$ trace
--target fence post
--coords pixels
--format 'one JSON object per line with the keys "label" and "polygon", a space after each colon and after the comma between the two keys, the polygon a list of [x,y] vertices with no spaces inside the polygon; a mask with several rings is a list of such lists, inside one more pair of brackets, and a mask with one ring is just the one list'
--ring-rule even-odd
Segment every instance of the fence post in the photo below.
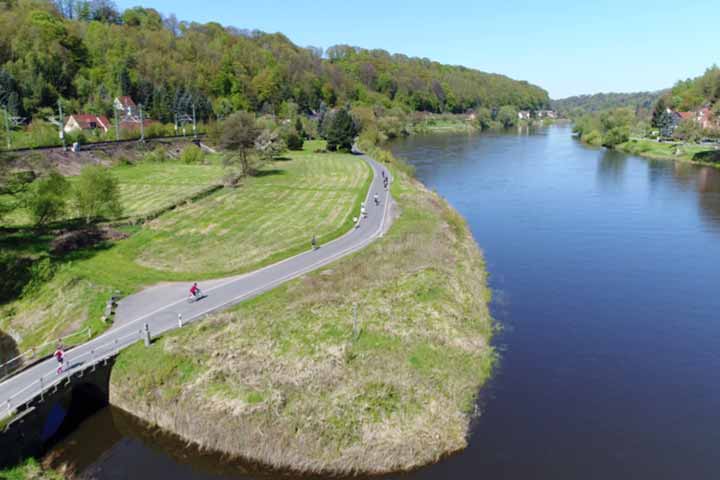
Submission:
{"label": "fence post", "polygon": [[151,343],[151,338],[149,326],[146,322],[144,325],[143,335],[144,341],[146,347],[149,347]]}
{"label": "fence post", "polygon": [[180,312],[178,315],[178,324],[179,328],[182,328],[183,326],[183,322],[182,315]]}
{"label": "fence post", "polygon": [[40,384],[40,398],[42,402],[44,399],[44,378],[42,375],[39,380]]}
{"label": "fence post", "polygon": [[359,333],[359,331],[357,309],[358,308],[357,303],[353,303],[353,340],[357,340]]}

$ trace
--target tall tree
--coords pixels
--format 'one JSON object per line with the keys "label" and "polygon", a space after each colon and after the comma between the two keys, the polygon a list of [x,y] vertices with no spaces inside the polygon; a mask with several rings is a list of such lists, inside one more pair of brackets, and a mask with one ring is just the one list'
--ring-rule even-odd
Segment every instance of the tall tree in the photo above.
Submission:
{"label": "tall tree", "polygon": [[250,175],[252,172],[251,157],[255,147],[255,143],[260,133],[260,129],[257,125],[255,115],[248,112],[241,111],[233,114],[226,118],[222,123],[220,127],[220,133],[218,141],[220,147],[229,153],[223,158],[226,165],[232,165],[239,164],[242,175]]}
{"label": "tall tree", "polygon": [[69,185],[66,179],[57,172],[53,171],[48,175],[32,183],[25,196],[24,201],[25,206],[30,213],[34,223],[37,227],[41,227],[52,221],[62,218],[66,211],[67,199],[67,194],[69,190]]}
{"label": "tall tree", "polygon": [[661,128],[661,125],[663,117],[666,114],[667,106],[665,99],[662,96],[656,103],[653,109],[652,117],[651,122],[652,127]]}
{"label": "tall tree", "polygon": [[101,166],[90,165],[83,168],[73,188],[73,199],[78,215],[88,223],[97,218],[109,218],[118,217],[122,212],[122,206],[120,200],[118,180],[109,170]]}
{"label": "tall tree", "polygon": [[351,150],[354,139],[358,132],[352,117],[346,108],[341,108],[333,114],[325,133],[328,149],[332,151],[337,150]]}
{"label": "tall tree", "polygon": [[511,105],[504,105],[499,109],[497,114],[496,119],[499,122],[506,128],[512,127],[517,123],[518,119],[518,112],[516,108]]}

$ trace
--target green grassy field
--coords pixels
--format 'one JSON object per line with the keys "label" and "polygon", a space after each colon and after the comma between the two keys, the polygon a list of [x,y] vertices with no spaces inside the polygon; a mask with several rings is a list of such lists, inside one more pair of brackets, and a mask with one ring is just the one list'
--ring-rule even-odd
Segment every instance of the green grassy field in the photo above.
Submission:
{"label": "green grassy field", "polygon": [[[112,373],[111,402],[205,447],[253,459],[273,466],[309,471],[372,473],[408,469],[434,461],[465,446],[477,390],[489,376],[495,356],[489,342],[493,329],[487,306],[490,297],[482,257],[463,219],[435,194],[397,170],[392,192],[402,213],[384,237],[360,251],[221,314],[165,336],[149,348],[137,344],[121,354]],[[353,335],[353,304],[357,304],[361,329],[358,338]]]}
{"label": "green grassy field", "polygon": [[451,133],[472,132],[478,130],[474,124],[468,122],[464,116],[456,118],[442,118],[438,119],[432,118],[425,121],[416,126],[415,129],[416,133]]}
{"label": "green grassy field", "polygon": [[720,166],[717,162],[720,161],[720,152],[711,149],[706,146],[693,144],[685,144],[681,145],[666,143],[661,143],[650,140],[631,140],[615,147],[619,150],[623,152],[655,159],[677,160],[715,166]]}
{"label": "green grassy field", "polygon": [[[46,268],[35,275],[35,281],[21,298],[0,306],[0,329],[19,340],[19,348],[23,350],[82,328],[90,327],[95,334],[108,327],[101,320],[105,302],[115,291],[128,294],[153,283],[172,280],[199,280],[248,271],[308,249],[311,236],[315,233],[322,243],[334,238],[351,228],[352,211],[357,211],[371,180],[371,169],[359,158],[346,154],[312,152],[320,145],[308,142],[306,151],[289,153],[288,158],[268,163],[257,177],[248,178],[237,188],[225,188],[199,200],[181,206],[144,225],[124,228],[131,236],[125,240],[71,253],[61,257],[48,257],[45,253],[50,237],[38,237],[31,232],[16,233],[10,238],[0,238],[3,248],[16,249],[24,253],[32,252]],[[165,187],[206,185],[221,173],[220,167],[194,167],[204,173],[176,162],[115,168],[127,185],[149,185],[157,192],[156,199],[138,202],[137,211],[150,208],[165,194]]]}
{"label": "green grassy field", "polygon": [[[209,165],[188,165],[176,162],[160,163],[141,162],[135,165],[119,165],[112,168],[112,172],[118,180],[124,219],[128,218],[143,216],[167,207],[194,196],[211,186],[220,184],[223,174],[223,169],[217,162]],[[5,218],[3,223],[8,226],[27,226],[31,224],[30,217],[24,209],[18,208]],[[65,219],[71,219],[76,216],[70,211]],[[68,179],[73,183],[73,176]]]}
{"label": "green grassy field", "polygon": [[314,233],[321,242],[326,242],[350,228],[352,223],[352,206],[359,208],[361,193],[367,191],[370,174],[369,166],[345,154],[316,154],[308,152],[293,154],[292,161],[279,161],[268,167],[262,176],[247,179],[240,190],[228,189],[189,205],[175,210],[153,221],[135,239],[144,245],[137,261],[142,265],[162,270],[177,272],[188,271],[206,273],[235,272],[256,267],[270,259],[278,259],[307,248]]}

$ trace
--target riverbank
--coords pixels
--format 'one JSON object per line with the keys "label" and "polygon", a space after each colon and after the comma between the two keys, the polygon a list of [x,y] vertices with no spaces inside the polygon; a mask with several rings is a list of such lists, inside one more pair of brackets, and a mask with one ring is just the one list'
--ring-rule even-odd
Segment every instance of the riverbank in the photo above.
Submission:
{"label": "riverbank", "polygon": [[[699,165],[712,166],[720,169],[720,150],[697,144],[684,144],[675,142],[669,143],[663,143],[648,139],[632,139],[616,145],[612,149],[625,153],[651,159],[680,161]],[[575,137],[588,146],[603,147],[603,138],[595,129],[585,133],[575,132]]]}
{"label": "riverbank", "polygon": [[616,146],[616,150],[626,153],[652,159],[669,160],[673,160],[720,168],[720,151],[716,150],[700,145],[693,145],[670,143],[662,143],[650,140],[642,139],[638,140],[634,139]]}
{"label": "riverbank", "polygon": [[[149,349],[138,345],[119,355],[111,380],[111,403],[135,415],[204,448],[256,461],[277,469],[335,474],[363,473],[372,474],[413,469],[465,448],[477,392],[490,375],[495,356],[489,342],[494,330],[487,306],[490,297],[483,258],[464,220],[442,199],[396,167],[392,167],[396,180],[391,189],[397,204],[397,219],[384,237],[359,252],[200,323],[160,339]],[[357,308],[358,330],[353,329],[354,304]]]}

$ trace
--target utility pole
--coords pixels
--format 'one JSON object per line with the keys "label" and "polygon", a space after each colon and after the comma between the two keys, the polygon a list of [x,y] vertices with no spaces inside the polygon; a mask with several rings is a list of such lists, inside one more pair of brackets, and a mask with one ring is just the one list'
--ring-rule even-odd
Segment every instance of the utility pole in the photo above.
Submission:
{"label": "utility pole", "polygon": [[174,115],[174,126],[175,134],[177,137],[178,133],[178,119],[177,112],[175,112]]}
{"label": "utility pole", "polygon": [[58,99],[58,103],[60,122],[60,137],[62,141],[63,149],[65,151],[67,151],[66,141],[64,133],[64,118],[61,101],[62,100]]}
{"label": "utility pole", "polygon": [[116,140],[119,141],[120,139],[120,131],[119,116],[118,109],[114,107],[115,122]]}
{"label": "utility pole", "polygon": [[357,303],[353,303],[353,339],[355,342],[358,338],[359,334],[358,311],[358,307]]}
{"label": "utility pole", "polygon": [[7,136],[7,149],[10,150],[11,148],[11,137],[9,121],[9,112],[8,110],[4,110],[5,116],[4,114],[4,119]]}
{"label": "utility pole", "polygon": [[144,142],[145,139],[144,134],[144,121],[143,108],[142,104],[139,105],[140,119],[140,127],[141,133],[140,142]]}
{"label": "utility pole", "polygon": [[194,102],[192,106],[193,122],[193,131],[194,141],[198,141],[197,133],[196,114],[196,110]]}

